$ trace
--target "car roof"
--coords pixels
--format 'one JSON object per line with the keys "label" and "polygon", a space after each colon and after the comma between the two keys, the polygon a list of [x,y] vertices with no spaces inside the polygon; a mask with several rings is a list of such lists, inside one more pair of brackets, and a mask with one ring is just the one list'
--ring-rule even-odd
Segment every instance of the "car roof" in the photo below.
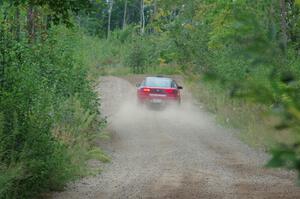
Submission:
{"label": "car roof", "polygon": [[167,77],[159,76],[153,76],[149,77],[146,77],[146,81],[149,81],[157,79],[167,81],[172,81],[172,79]]}

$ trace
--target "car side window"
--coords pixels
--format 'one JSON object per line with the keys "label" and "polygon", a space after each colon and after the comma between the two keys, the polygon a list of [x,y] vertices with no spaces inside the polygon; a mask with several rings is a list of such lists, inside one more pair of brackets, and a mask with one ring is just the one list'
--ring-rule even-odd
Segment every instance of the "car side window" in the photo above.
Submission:
{"label": "car side window", "polygon": [[171,88],[177,88],[177,84],[174,82],[176,81],[172,81],[171,86]]}

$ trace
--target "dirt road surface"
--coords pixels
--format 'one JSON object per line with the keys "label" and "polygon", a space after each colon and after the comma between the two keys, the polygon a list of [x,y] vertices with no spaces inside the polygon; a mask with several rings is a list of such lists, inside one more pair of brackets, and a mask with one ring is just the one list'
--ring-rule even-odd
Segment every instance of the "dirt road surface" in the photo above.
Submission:
{"label": "dirt road surface", "polygon": [[112,134],[112,139],[106,148],[112,159],[112,163],[105,165],[102,173],[96,176],[86,178],[74,183],[70,184],[64,192],[53,194],[54,199],[127,199],[161,199],[165,198],[176,199],[213,199],[217,198],[232,199],[256,198],[264,199],[288,198],[293,199],[300,198],[300,189],[295,186],[294,174],[286,171],[270,170],[263,167],[268,159],[266,154],[254,150],[238,140],[229,130],[217,125],[212,115],[194,105],[189,92],[185,89],[183,93],[182,107],[157,111],[138,107],[136,104],[134,83],[142,77],[128,77],[127,80],[115,77],[102,77],[98,89],[102,99],[102,112],[108,116],[109,124]]}

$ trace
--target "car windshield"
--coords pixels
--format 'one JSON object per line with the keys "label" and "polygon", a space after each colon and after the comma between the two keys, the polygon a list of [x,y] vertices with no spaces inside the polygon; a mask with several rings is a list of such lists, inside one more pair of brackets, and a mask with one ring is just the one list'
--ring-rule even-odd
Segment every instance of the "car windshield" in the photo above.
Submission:
{"label": "car windshield", "polygon": [[148,77],[150,78],[146,78],[145,85],[145,86],[152,87],[160,87],[167,88],[171,87],[171,84],[172,80],[168,78],[164,78]]}

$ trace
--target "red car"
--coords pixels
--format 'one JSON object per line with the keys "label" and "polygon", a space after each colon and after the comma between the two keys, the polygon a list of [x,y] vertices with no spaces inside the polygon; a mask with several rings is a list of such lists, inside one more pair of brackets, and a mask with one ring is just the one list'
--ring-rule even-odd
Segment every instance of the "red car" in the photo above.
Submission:
{"label": "red car", "polygon": [[180,90],[183,88],[177,84],[173,79],[165,77],[159,77],[161,76],[157,77],[146,77],[142,83],[137,85],[137,93],[138,101],[143,104],[165,104],[169,102],[175,102],[180,105],[181,99]]}

